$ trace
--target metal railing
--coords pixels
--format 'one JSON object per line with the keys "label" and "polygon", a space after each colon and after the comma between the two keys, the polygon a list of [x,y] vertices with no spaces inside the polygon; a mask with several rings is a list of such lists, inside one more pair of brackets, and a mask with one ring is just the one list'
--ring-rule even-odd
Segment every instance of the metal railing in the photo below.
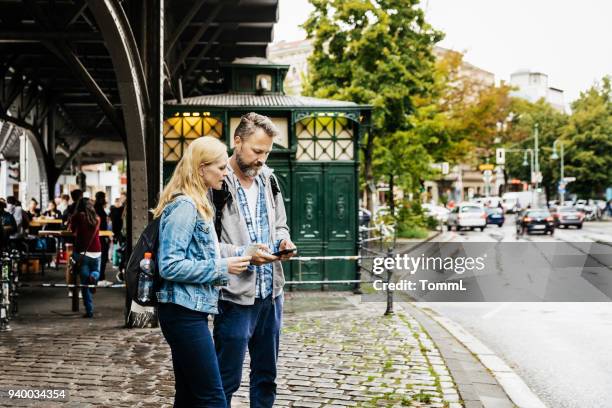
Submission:
{"label": "metal railing", "polygon": [[[395,248],[395,226],[381,223],[371,227],[359,226],[358,245],[358,255],[320,256],[299,256],[293,257],[288,261],[297,263],[297,280],[289,280],[284,283],[291,289],[299,285],[321,285],[321,290],[328,290],[329,285],[353,285],[353,293],[362,294],[361,285],[374,283],[370,278],[373,274],[373,259],[380,257],[393,257]],[[67,288],[71,290],[72,311],[79,311],[79,300],[78,293],[80,288],[113,289],[125,289],[125,283],[119,283],[107,286],[100,286],[77,283],[77,274],[72,271],[69,283],[19,283],[18,278],[19,262],[23,261],[23,254],[14,250],[12,258],[7,255],[7,259],[11,260],[9,269],[15,273],[5,273],[5,264],[9,265],[3,258],[2,269],[2,296],[0,304],[0,311],[5,310],[7,318],[0,321],[0,331],[5,327],[10,328],[8,324],[9,316],[14,315],[17,310],[16,296],[18,287],[39,288]],[[303,280],[302,264],[308,262],[324,262],[326,261],[339,261],[356,262],[356,274],[355,279],[345,279],[331,280],[327,279],[313,280]],[[387,306],[385,314],[393,314],[393,295],[391,291],[387,290],[386,298]],[[392,278],[392,270],[386,270],[385,282],[390,282]],[[363,279],[362,271],[367,274],[367,278]],[[6,286],[7,296],[4,296]]]}
{"label": "metal railing", "polygon": [[19,285],[19,265],[24,259],[23,253],[17,250],[13,250],[9,252],[3,252],[0,256],[0,332],[10,330],[10,320],[13,319],[18,312],[18,294],[17,289]]}

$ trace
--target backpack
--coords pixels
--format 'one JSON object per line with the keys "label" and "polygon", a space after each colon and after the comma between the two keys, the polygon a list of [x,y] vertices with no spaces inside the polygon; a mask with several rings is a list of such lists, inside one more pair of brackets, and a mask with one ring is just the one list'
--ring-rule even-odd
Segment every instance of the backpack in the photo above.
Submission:
{"label": "backpack", "polygon": [[[215,208],[215,230],[217,234],[218,239],[221,240],[222,221],[223,209],[227,203],[231,203],[232,197],[226,182],[225,183],[225,179],[222,184],[222,188],[219,190],[212,189],[212,198],[213,204]],[[274,199],[275,199],[280,190],[278,183],[275,176],[272,173],[269,178]]]}
{"label": "backpack", "polygon": [[157,263],[157,256],[159,240],[159,230],[160,216],[150,222],[143,231],[132,251],[125,270],[125,279],[127,292],[130,299],[141,306],[153,306],[157,305],[157,300],[155,296],[148,302],[143,303],[138,300],[138,284],[140,275],[142,272],[140,268],[140,263],[147,251],[152,253],[151,271],[154,281],[154,291],[156,293],[160,289],[162,281]]}
{"label": "backpack", "polygon": [[[140,302],[137,298],[139,277],[142,272],[140,268],[140,263],[146,252],[152,253],[151,262],[151,272],[154,282],[154,293],[157,293],[161,287],[162,281],[159,271],[157,255],[158,255],[159,239],[159,226],[161,217],[154,219],[145,227],[131,253],[125,269],[125,279],[127,292],[130,299],[141,306],[157,306],[157,300],[154,295],[149,302]],[[171,198],[174,199],[183,194],[176,194]]]}

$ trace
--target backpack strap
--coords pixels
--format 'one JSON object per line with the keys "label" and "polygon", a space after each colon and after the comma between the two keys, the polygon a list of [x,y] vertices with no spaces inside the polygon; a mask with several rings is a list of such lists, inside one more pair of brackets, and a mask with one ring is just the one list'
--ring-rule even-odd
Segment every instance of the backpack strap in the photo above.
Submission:
{"label": "backpack strap", "polygon": [[280,188],[279,188],[277,180],[274,174],[272,174],[271,173],[270,178],[271,187],[274,199],[276,199],[277,194],[280,193]]}
{"label": "backpack strap", "polygon": [[[232,196],[228,186],[225,180],[222,183],[222,188],[219,190],[212,189],[212,198],[215,209],[215,228],[217,236],[220,241],[222,226],[222,220],[223,210],[226,204],[231,204]],[[270,180],[273,197],[276,198],[277,194],[281,192],[277,181],[275,176],[272,173],[270,176]]]}
{"label": "backpack strap", "polygon": [[213,204],[215,208],[215,230],[217,234],[218,239],[220,240],[222,227],[222,217],[224,208],[227,203],[231,203],[232,197],[231,193],[227,184],[225,180],[222,183],[222,187],[220,190],[212,189],[212,196]]}

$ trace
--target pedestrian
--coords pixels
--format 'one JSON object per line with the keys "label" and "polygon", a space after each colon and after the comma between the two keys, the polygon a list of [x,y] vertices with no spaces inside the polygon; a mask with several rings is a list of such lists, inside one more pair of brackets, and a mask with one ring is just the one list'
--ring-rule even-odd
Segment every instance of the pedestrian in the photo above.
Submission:
{"label": "pedestrian", "polygon": [[120,198],[116,198],[113,205],[111,206],[109,215],[114,239],[118,241],[121,237],[121,232],[123,225],[123,221],[122,219],[125,208],[124,204]]}
{"label": "pedestrian", "polygon": [[56,204],[55,201],[51,200],[48,203],[47,208],[43,213],[44,216],[50,218],[57,219],[61,219],[61,213],[58,209]]}
{"label": "pedestrian", "polygon": [[[61,214],[59,210],[58,212],[57,206],[54,200],[50,200],[47,205],[47,209],[42,214],[44,217],[59,220],[61,219]],[[55,252],[56,248],[56,238],[52,237],[48,237],[44,238],[38,238],[44,240],[44,247],[46,251],[51,252]],[[58,224],[49,223],[44,225],[42,229],[45,231],[51,231],[60,230],[61,226]],[[55,261],[51,261],[51,265],[55,265]]]}
{"label": "pedestrian", "polygon": [[[124,238],[122,233],[123,223],[123,213],[125,209],[123,202],[119,197],[114,200],[114,205],[111,206],[109,215],[113,237],[112,263],[115,267],[119,267],[121,263],[120,257],[123,253],[120,249],[124,242]],[[122,281],[120,278],[121,271],[119,271],[115,280]]]}
{"label": "pedestrian", "polygon": [[17,225],[13,215],[6,211],[7,205],[6,201],[0,199],[0,248],[4,249],[8,247],[9,243],[9,237],[14,234],[17,229]]}
{"label": "pedestrian", "polygon": [[[92,201],[87,198],[82,198],[76,203],[75,212],[70,219],[70,229],[74,235],[74,251],[72,257],[73,273],[78,273],[80,277],[80,281],[82,285],[96,285],[100,274],[100,269],[101,247],[99,237],[100,219],[96,214]],[[96,288],[82,287],[82,295],[86,312],[82,317],[89,318],[93,318],[94,314],[93,294]]]}
{"label": "pedestrian", "polygon": [[58,211],[62,214],[68,208],[70,197],[68,194],[62,194],[60,198],[59,204],[57,206]]}
{"label": "pedestrian", "polygon": [[41,212],[38,206],[38,202],[35,198],[31,198],[30,202],[28,207],[27,214],[28,215],[30,220],[31,220],[40,216]]}
{"label": "pedestrian", "polygon": [[16,223],[16,228],[14,232],[10,236],[10,238],[19,238],[23,235],[24,229],[27,225],[27,218],[25,218],[24,212],[19,201],[13,196],[11,196],[6,199],[7,205],[7,212],[12,215]]}
{"label": "pedestrian", "polygon": [[[280,260],[289,259],[293,254],[278,257],[259,249],[253,256],[248,270],[243,274],[230,276],[229,285],[222,288],[219,304],[219,314],[215,316],[214,327],[215,345],[228,407],[241,382],[243,365],[247,347],[250,354],[250,403],[252,407],[272,407],[276,396],[276,381],[280,331],[282,317],[284,276]],[[221,242],[233,245],[221,247],[232,252],[225,255],[241,255],[249,245],[258,244],[259,248],[270,250],[274,252],[296,248],[290,238],[282,195],[272,170],[265,165],[278,131],[270,119],[255,113],[248,113],[242,117],[234,135],[235,146],[225,180],[231,199],[224,205],[221,220]]]}
{"label": "pedestrian", "polygon": [[219,189],[227,172],[227,147],[215,137],[201,137],[191,143],[177,165],[170,180],[162,192],[157,206],[152,213],[155,218],[160,217],[158,260],[160,276],[164,280],[158,294],[158,314],[161,330],[171,349],[175,380],[175,398],[174,407],[227,407],[212,338],[208,328],[208,314],[217,314],[218,286],[230,277],[246,270],[250,257],[236,256],[220,259],[220,247],[213,224],[214,209],[206,194],[209,188]]}
{"label": "pedestrian", "polygon": [[68,205],[62,214],[62,219],[65,225],[69,225],[70,217],[74,214],[76,206],[78,202],[83,196],[83,191],[79,189],[76,189],[71,191],[70,195],[72,200],[72,203]]}
{"label": "pedestrian", "polygon": [[[107,203],[106,200],[106,195],[102,190],[95,193],[95,199],[94,208],[97,215],[100,219],[100,230],[104,231],[108,230],[108,215],[105,208]],[[102,252],[100,266],[100,275],[98,283],[101,286],[108,286],[112,285],[112,282],[106,280],[106,276],[105,272],[109,256],[110,241],[108,237],[100,237],[101,248]]]}

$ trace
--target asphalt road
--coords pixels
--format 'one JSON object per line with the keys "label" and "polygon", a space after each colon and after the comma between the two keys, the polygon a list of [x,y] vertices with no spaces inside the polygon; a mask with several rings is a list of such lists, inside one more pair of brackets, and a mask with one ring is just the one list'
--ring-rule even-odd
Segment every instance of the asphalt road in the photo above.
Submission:
{"label": "asphalt road", "polygon": [[[558,408],[573,407],[580,408],[602,407],[610,408],[612,404],[612,303],[535,303],[517,302],[495,303],[491,302],[465,303],[427,303],[428,307],[460,324],[495,352],[518,373],[547,406]],[[589,222],[581,229],[557,230],[554,236],[525,236],[517,239],[530,241],[601,242],[610,243],[612,253],[612,222]],[[484,231],[444,232],[438,240],[452,242],[517,242],[512,215],[504,227],[490,226]]]}

